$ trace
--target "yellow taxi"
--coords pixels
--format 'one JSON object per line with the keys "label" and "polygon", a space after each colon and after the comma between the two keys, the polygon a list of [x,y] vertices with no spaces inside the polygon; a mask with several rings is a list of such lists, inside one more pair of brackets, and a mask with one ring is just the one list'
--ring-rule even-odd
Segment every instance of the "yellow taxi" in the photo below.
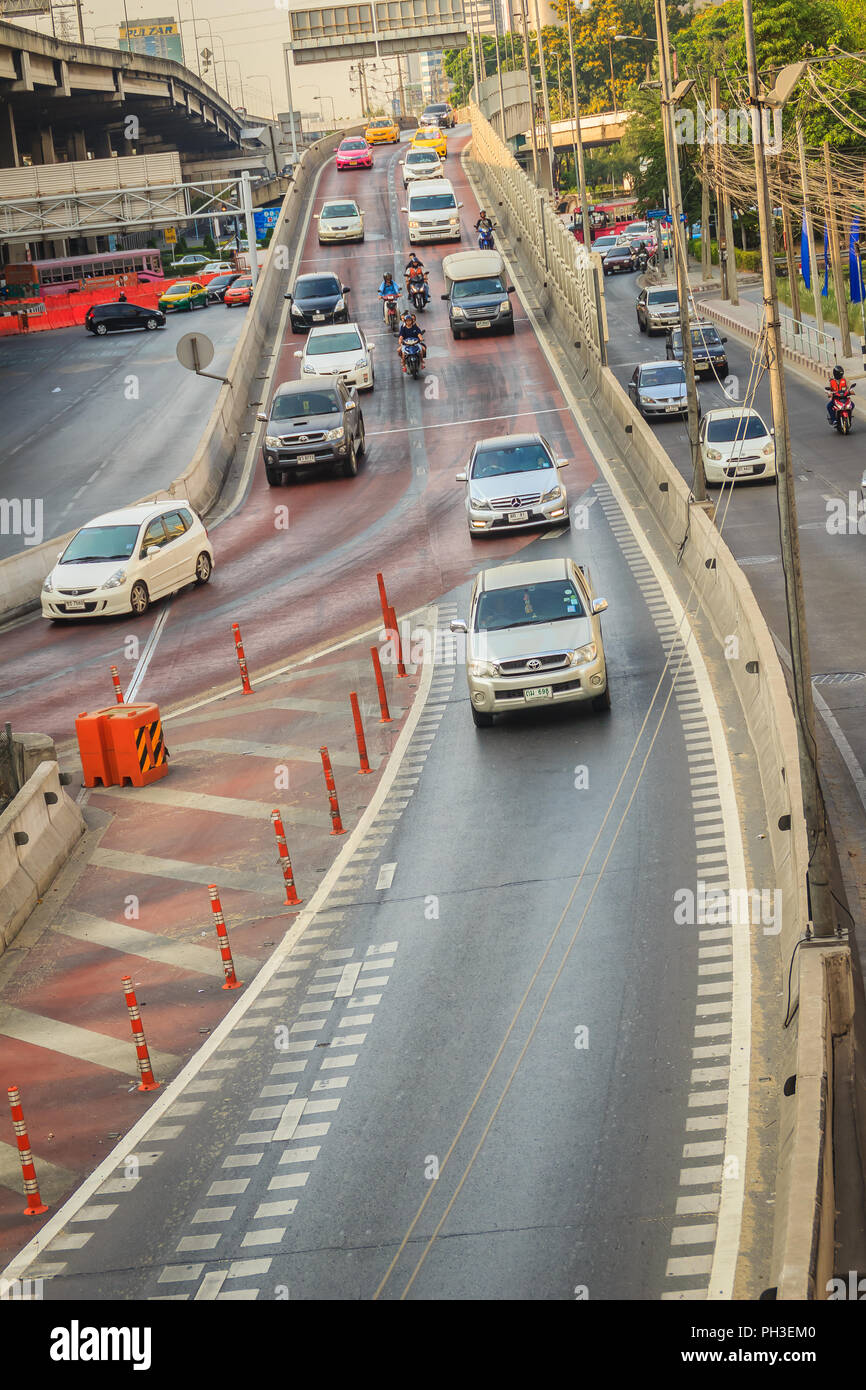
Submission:
{"label": "yellow taxi", "polygon": [[207,291],[202,283],[195,281],[186,280],[176,282],[166,288],[158,300],[158,306],[162,311],[173,310],[184,310],[191,311],[197,307],[206,308],[208,304]]}
{"label": "yellow taxi", "polygon": [[413,136],[411,142],[411,148],[431,148],[438,154],[441,159],[445,159],[447,152],[447,142],[445,132],[440,127],[420,127]]}
{"label": "yellow taxi", "polygon": [[370,120],[365,130],[365,138],[368,144],[399,143],[400,139],[400,128],[395,120],[385,117]]}

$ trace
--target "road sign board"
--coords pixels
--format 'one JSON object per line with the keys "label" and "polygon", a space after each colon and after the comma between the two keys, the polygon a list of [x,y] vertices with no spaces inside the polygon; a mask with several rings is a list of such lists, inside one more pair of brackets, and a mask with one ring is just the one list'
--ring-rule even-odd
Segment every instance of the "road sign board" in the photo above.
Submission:
{"label": "road sign board", "polygon": [[213,361],[214,347],[212,342],[206,335],[199,333],[188,333],[179,340],[176,347],[176,354],[180,363],[188,370],[197,372],[206,368]]}
{"label": "road sign board", "polygon": [[170,227],[164,228],[164,238],[167,244],[176,244],[177,240],[177,234],[176,229]]}

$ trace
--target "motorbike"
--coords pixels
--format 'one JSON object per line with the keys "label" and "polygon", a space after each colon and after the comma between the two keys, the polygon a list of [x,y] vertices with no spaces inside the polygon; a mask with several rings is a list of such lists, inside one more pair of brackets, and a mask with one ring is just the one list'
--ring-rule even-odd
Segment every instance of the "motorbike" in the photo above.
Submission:
{"label": "motorbike", "polygon": [[421,346],[420,342],[410,340],[404,343],[403,351],[404,361],[407,368],[413,378],[417,379],[420,370],[422,358],[421,353]]}
{"label": "motorbike", "polygon": [[494,249],[494,244],[493,231],[492,227],[482,227],[478,229],[478,245],[480,250],[490,250]]}
{"label": "motorbike", "polygon": [[426,284],[427,278],[425,274],[423,280],[419,277],[413,280],[411,278],[407,283],[409,296],[413,305],[416,310],[421,311],[426,310],[427,298]]}
{"label": "motorbike", "polygon": [[[848,434],[851,430],[854,403],[852,397],[852,393],[855,388],[856,383],[852,383],[844,394],[832,393],[832,406],[833,412],[831,422],[834,429],[841,434]],[[831,393],[831,387],[825,387],[826,392]]]}
{"label": "motorbike", "polygon": [[399,318],[397,306],[398,293],[381,296],[384,302],[384,316],[386,324],[393,333],[397,333],[399,328]]}

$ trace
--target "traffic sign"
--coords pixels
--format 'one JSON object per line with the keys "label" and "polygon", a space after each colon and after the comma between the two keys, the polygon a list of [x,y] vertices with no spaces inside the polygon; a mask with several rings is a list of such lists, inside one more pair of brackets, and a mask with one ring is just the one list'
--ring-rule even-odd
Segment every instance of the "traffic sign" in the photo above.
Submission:
{"label": "traffic sign", "polygon": [[200,372],[210,364],[214,355],[214,345],[207,336],[199,333],[188,333],[179,340],[176,347],[176,354],[179,361],[184,367],[191,371]]}
{"label": "traffic sign", "polygon": [[164,228],[164,238],[167,244],[174,245],[177,241],[177,233],[175,228]]}
{"label": "traffic sign", "polygon": [[646,215],[647,220],[652,219],[661,219],[668,216],[667,210],[663,208],[648,211]]}

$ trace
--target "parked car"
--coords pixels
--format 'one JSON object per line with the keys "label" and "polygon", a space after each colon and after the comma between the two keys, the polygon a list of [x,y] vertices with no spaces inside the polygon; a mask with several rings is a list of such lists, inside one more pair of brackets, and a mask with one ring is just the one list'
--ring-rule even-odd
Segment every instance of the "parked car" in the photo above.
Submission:
{"label": "parked car", "polygon": [[431,103],[423,110],[419,125],[424,126],[432,126],[437,124],[444,128],[453,128],[455,124],[455,118],[453,110],[448,103]]}
{"label": "parked car", "polygon": [[556,457],[549,443],[538,433],[495,436],[480,440],[474,445],[465,471],[456,474],[456,480],[465,483],[465,507],[470,535],[494,534],[498,532],[541,527],[545,525],[569,525],[567,494],[558,471],[569,463]]}
{"label": "parked car", "polygon": [[199,269],[208,262],[209,258],[206,253],[189,253],[171,262],[171,269],[184,271],[190,273]]}
{"label": "parked car", "polygon": [[199,281],[178,281],[166,288],[158,300],[158,307],[163,310],[184,310],[191,311],[196,308],[206,308],[208,303],[206,288]]}
{"label": "parked car", "polygon": [[400,128],[395,119],[385,117],[370,120],[365,130],[365,138],[368,144],[399,143],[400,139]]}
{"label": "parked car", "polygon": [[775,444],[773,434],[756,410],[743,406],[715,408],[707,412],[702,421],[699,433],[699,442],[707,484],[718,485],[731,478],[756,480],[776,477]]}
{"label": "parked car", "polygon": [[[699,320],[691,329],[692,352],[695,372],[715,372],[724,376],[728,371],[728,362],[725,344],[727,340],[726,336],[720,336],[715,325]],[[666,357],[679,363],[684,360],[683,339],[681,329],[673,326],[667,333]]]}
{"label": "parked car", "polygon": [[345,297],[350,293],[350,288],[342,284],[340,278],[331,271],[309,272],[297,278],[292,292],[283,296],[291,302],[290,318],[293,331],[298,334],[317,324],[348,322],[348,308]]}
{"label": "parked car", "polygon": [[637,267],[636,258],[630,246],[626,245],[615,245],[604,253],[602,265],[603,272],[605,276],[623,272],[632,273]]}
{"label": "parked car", "polygon": [[207,297],[209,303],[223,302],[226,291],[240,278],[241,272],[234,270],[233,271],[215,276],[206,286]]}
{"label": "parked car", "polygon": [[198,272],[198,276],[211,275],[220,275],[230,273],[234,268],[231,262],[224,260],[214,260],[206,263]]}
{"label": "parked car", "polygon": [[227,307],[248,306],[253,296],[252,276],[241,275],[224,291],[223,302]]}
{"label": "parked car", "polygon": [[314,215],[314,220],[318,220],[318,243],[364,241],[364,214],[355,201],[350,199],[326,201],[320,212]]}
{"label": "parked car", "polygon": [[336,167],[338,171],[355,168],[373,168],[372,149],[363,137],[348,137],[342,141],[335,154]]}
{"label": "parked car", "polygon": [[76,532],[43,583],[41,598],[42,617],[54,620],[132,613],[142,617],[152,602],[195,582],[203,584],[209,580],[214,564],[213,550],[206,529],[186,499],[172,499],[138,504],[101,515]]}
{"label": "parked car", "polygon": [[375,377],[372,356],[376,344],[369,343],[359,325],[355,322],[339,326],[317,326],[311,329],[304,348],[296,351],[294,356],[301,360],[301,381],[324,376],[335,376],[361,389],[373,390]]}
{"label": "parked car", "polygon": [[405,158],[399,162],[402,172],[403,185],[406,189],[410,181],[418,179],[430,179],[444,176],[444,167],[437,153],[431,149],[410,149]]}
{"label": "parked car", "polygon": [[567,557],[501,565],[480,571],[473,586],[468,622],[458,619],[451,623],[451,631],[467,634],[466,667],[472,717],[476,727],[490,727],[496,713],[562,703],[589,703],[600,712],[611,708],[600,616],[608,607],[606,599],[594,597],[588,571]]}
{"label": "parked car", "polygon": [[354,388],[336,378],[319,382],[286,382],[279,386],[273,397],[269,412],[260,412],[256,419],[266,423],[262,451],[267,481],[272,486],[288,480],[300,470],[323,464],[335,464],[345,477],[357,475],[359,460],[365,453],[365,433],[363,417]]}
{"label": "parked car", "polygon": [[159,309],[149,309],[127,302],[119,302],[90,306],[85,316],[84,325],[86,330],[96,335],[102,336],[110,332],[134,329],[154,330],[166,326],[166,315]]}
{"label": "parked car", "polygon": [[631,399],[645,418],[669,415],[685,415],[688,411],[686,375],[682,364],[663,360],[643,363],[635,368],[628,385],[628,391]]}
{"label": "parked car", "polygon": [[679,311],[678,296],[676,288],[661,286],[646,286],[641,289],[636,302],[636,314],[640,331],[651,334],[657,331],[665,331],[679,322]]}

